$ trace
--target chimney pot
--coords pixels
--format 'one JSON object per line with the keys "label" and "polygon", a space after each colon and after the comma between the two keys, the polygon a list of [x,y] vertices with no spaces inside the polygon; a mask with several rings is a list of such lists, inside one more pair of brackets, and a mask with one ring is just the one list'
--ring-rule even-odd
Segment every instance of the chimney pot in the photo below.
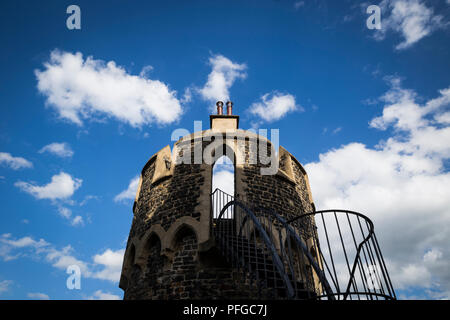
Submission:
{"label": "chimney pot", "polygon": [[230,101],[229,100],[226,104],[227,108],[227,115],[232,115],[232,109],[233,103]]}
{"label": "chimney pot", "polygon": [[223,103],[222,101],[218,101],[216,104],[217,108],[217,114],[219,115],[223,115]]}

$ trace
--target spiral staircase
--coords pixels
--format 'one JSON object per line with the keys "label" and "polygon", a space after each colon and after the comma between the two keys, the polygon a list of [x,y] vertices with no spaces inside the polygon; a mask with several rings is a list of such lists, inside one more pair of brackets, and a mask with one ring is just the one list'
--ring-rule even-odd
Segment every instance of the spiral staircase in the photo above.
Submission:
{"label": "spiral staircase", "polygon": [[301,213],[288,220],[281,214],[272,210],[245,203],[220,190],[216,189],[211,195],[211,206],[212,230],[217,246],[230,265],[239,272],[244,281],[255,288],[257,297],[263,299],[305,299],[328,300],[386,300],[397,299],[375,234],[372,221],[364,215],[356,212],[344,210],[327,210],[308,213]]}

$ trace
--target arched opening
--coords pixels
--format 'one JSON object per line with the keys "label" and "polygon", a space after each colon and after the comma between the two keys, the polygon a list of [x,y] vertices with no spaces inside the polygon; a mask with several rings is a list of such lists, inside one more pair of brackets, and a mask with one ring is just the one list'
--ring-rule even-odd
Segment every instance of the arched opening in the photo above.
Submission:
{"label": "arched opening", "polygon": [[[234,161],[227,156],[223,155],[217,159],[212,168],[212,184],[211,182],[212,189],[211,191],[213,195],[212,202],[213,208],[212,209],[214,219],[218,218],[221,211],[224,206],[230,201],[234,199],[235,195],[235,170]],[[233,218],[233,212],[231,207],[227,209],[222,218],[229,219]]]}
{"label": "arched opening", "polygon": [[217,188],[223,191],[234,197],[235,181],[235,177],[234,170],[235,172],[233,161],[228,157],[224,155],[219,158],[214,164],[213,168],[212,185],[212,192]]}
{"label": "arched opening", "polygon": [[292,269],[287,272],[291,272],[293,277],[297,283],[298,288],[306,289],[312,292],[314,291],[314,286],[313,269],[308,258],[303,250],[294,238],[289,236],[285,241],[284,245],[289,257],[289,264]]}
{"label": "arched opening", "polygon": [[158,236],[153,232],[148,239],[145,244],[144,253],[144,257],[146,264],[147,269],[146,272],[150,275],[156,274],[161,271],[164,263],[163,258],[161,255],[161,242]]}
{"label": "arched opening", "polygon": [[197,246],[198,246],[196,234],[189,226],[183,225],[178,231],[175,236],[173,242],[173,249],[174,253],[173,264],[172,269],[176,271],[178,270],[184,272],[191,271],[195,269],[196,262]]}
{"label": "arched opening", "polygon": [[133,243],[128,249],[129,251],[127,255],[126,265],[127,275],[127,281],[126,285],[127,289],[129,288],[133,288],[138,281],[139,283],[139,279],[141,275],[141,270],[140,266],[136,263],[136,249]]}

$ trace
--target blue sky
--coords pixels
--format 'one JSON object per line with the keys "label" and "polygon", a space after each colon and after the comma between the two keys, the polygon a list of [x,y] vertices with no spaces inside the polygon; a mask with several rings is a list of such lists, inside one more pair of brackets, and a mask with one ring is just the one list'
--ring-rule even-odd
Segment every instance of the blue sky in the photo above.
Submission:
{"label": "blue sky", "polygon": [[[2,203],[0,221],[0,299],[94,299],[123,297],[118,285],[122,257],[131,222],[136,177],[149,157],[169,143],[173,131],[178,128],[194,131],[194,121],[203,121],[203,129],[209,128],[209,116],[216,100],[232,100],[242,128],[280,129],[280,143],[304,164],[310,177],[313,196],[318,208],[342,207],[363,212],[373,220],[398,294],[401,298],[448,299],[450,295],[450,209],[449,169],[450,145],[450,95],[449,4],[447,0],[321,1],[227,1],[2,1],[0,5],[0,107],[0,191]],[[82,290],[67,290],[65,266],[76,263],[82,268]],[[366,9],[371,3],[381,7],[381,30],[368,30]],[[81,8],[81,30],[68,30],[66,8],[73,3]]]}

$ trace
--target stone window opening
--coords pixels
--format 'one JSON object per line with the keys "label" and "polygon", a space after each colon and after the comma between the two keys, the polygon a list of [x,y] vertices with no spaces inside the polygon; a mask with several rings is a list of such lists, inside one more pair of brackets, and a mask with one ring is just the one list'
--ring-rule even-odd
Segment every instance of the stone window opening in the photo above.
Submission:
{"label": "stone window opening", "polygon": [[[235,197],[235,180],[236,172],[234,162],[228,156],[224,155],[216,160],[212,168],[212,182],[211,184],[212,188],[211,192],[214,192],[217,188],[227,194],[221,194],[219,201],[220,207],[215,208],[213,218],[218,218],[221,210],[225,205]],[[223,218],[233,218],[231,207],[224,215]]]}

